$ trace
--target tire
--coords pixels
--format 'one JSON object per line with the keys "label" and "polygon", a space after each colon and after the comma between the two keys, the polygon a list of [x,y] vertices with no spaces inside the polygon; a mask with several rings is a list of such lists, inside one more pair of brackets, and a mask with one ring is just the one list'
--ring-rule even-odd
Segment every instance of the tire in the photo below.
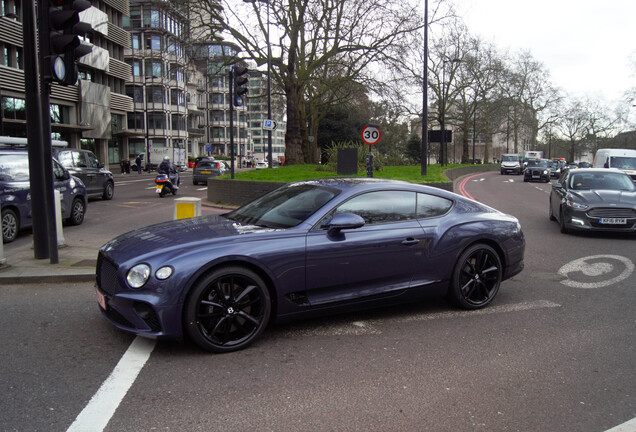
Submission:
{"label": "tire", "polygon": [[561,210],[560,208],[559,217],[560,232],[565,234],[569,233],[569,230],[565,224],[564,216],[562,208]]}
{"label": "tire", "polygon": [[114,195],[114,185],[112,182],[108,181],[105,186],[104,188],[103,197],[102,195],[103,200],[112,200],[112,199]]}
{"label": "tire", "polygon": [[159,195],[161,199],[162,198],[165,197],[166,193],[167,193],[166,191],[166,187],[164,186],[161,191]]}
{"label": "tire", "polygon": [[17,238],[20,228],[19,223],[19,219],[15,211],[7,208],[2,210],[1,216],[2,220],[1,227],[2,225],[2,239],[3,243],[9,243],[13,241]]}
{"label": "tire", "polygon": [[552,208],[552,202],[550,198],[549,205],[549,220],[553,221],[557,220],[556,219],[553,213]]}
{"label": "tire", "polygon": [[193,181],[193,185],[197,186],[198,184],[198,182],[194,180]]}
{"label": "tire", "polygon": [[471,246],[462,253],[456,263],[453,272],[449,289],[449,299],[457,306],[464,309],[472,310],[482,308],[488,305],[496,295],[501,284],[503,271],[501,261],[495,250],[486,244],[476,244]]}
{"label": "tire", "polygon": [[86,206],[84,201],[80,198],[75,198],[71,206],[70,210],[70,214],[67,220],[70,225],[79,225],[83,222],[85,214]]}
{"label": "tire", "polygon": [[243,267],[229,266],[214,271],[195,284],[188,296],[185,305],[185,331],[192,341],[207,351],[219,353],[241,350],[254,342],[262,332],[269,321],[271,310],[271,302],[268,289],[263,281],[257,274]]}

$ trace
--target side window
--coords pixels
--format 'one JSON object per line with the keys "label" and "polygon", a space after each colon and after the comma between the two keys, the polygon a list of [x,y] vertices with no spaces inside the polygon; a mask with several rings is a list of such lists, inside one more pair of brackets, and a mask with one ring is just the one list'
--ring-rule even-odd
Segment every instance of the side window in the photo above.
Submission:
{"label": "side window", "polygon": [[417,218],[427,218],[440,216],[448,212],[453,205],[453,201],[433,195],[418,193],[417,196]]}
{"label": "side window", "polygon": [[83,154],[82,153],[77,151],[72,151],[73,157],[73,165],[76,167],[87,167],[87,165]]}
{"label": "side window", "polygon": [[64,152],[60,152],[57,156],[58,161],[65,167],[70,168],[68,167],[73,167],[73,157],[71,152],[69,151],[62,151]]}
{"label": "side window", "polygon": [[562,186],[563,187],[567,188],[568,185],[567,184],[568,170],[566,170],[562,172],[558,180],[558,184],[559,182]]}
{"label": "side window", "polygon": [[415,219],[416,213],[416,194],[413,192],[399,191],[378,191],[360,195],[349,200],[336,209],[335,214],[344,212],[357,214],[362,217],[367,225],[396,222]]}
{"label": "side window", "polygon": [[96,156],[91,152],[86,152],[85,154],[88,160],[88,166],[92,168],[99,168],[99,162]]}
{"label": "side window", "polygon": [[53,161],[53,170],[54,178],[57,180],[65,180],[66,176],[65,174],[66,172],[62,167],[62,166],[55,161]]}

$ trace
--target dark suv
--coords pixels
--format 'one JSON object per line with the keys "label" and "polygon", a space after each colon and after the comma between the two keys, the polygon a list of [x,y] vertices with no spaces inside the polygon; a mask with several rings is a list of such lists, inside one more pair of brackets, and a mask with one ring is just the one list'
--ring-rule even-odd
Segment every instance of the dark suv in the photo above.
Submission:
{"label": "dark suv", "polygon": [[94,154],[88,150],[64,148],[52,148],[53,156],[73,175],[81,179],[85,186],[89,197],[101,197],[105,200],[109,200],[113,198],[114,192],[114,181],[112,173],[104,168],[104,164],[100,162]]}
{"label": "dark suv", "polygon": [[[27,150],[9,149],[0,148],[0,199],[3,243],[9,243],[17,238],[19,231],[32,225],[31,204],[28,155]],[[53,159],[54,188],[60,191],[61,201],[61,211],[63,220],[72,225],[78,225],[83,222],[87,203],[85,187],[81,180],[73,176],[61,165]]]}

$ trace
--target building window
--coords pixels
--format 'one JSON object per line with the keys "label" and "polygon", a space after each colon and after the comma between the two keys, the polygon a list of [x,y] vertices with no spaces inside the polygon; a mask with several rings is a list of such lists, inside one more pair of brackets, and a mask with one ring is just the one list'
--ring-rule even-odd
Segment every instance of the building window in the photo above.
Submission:
{"label": "building window", "polygon": [[174,115],[174,113],[171,117],[171,127],[173,131],[186,130],[185,116],[181,115]]}
{"label": "building window", "polygon": [[161,50],[162,48],[161,40],[161,36],[157,35],[149,35],[151,36],[146,36],[145,41],[145,47],[146,49],[157,50]]}
{"label": "building window", "polygon": [[165,115],[162,113],[154,113],[150,112],[152,113],[148,113],[148,129],[165,129]]}
{"label": "building window", "polygon": [[161,61],[155,60],[146,60],[145,65],[145,76],[150,77],[162,77],[162,65]]}
{"label": "building window", "polygon": [[2,115],[3,119],[22,120],[26,120],[26,104],[24,99],[9,97],[2,97]]}
{"label": "building window", "polygon": [[170,67],[170,78],[171,80],[175,80],[178,82],[183,82],[184,80],[184,68],[175,64],[171,64]]}
{"label": "building window", "polygon": [[136,29],[141,27],[141,12],[139,7],[130,7],[130,17],[123,16],[123,27],[126,29]]}
{"label": "building window", "polygon": [[126,89],[126,95],[132,98],[135,103],[142,103],[143,101],[143,87],[137,86],[127,86]]}
{"label": "building window", "polygon": [[157,10],[143,10],[143,26],[147,28],[150,27],[158,28],[162,28],[161,22],[162,14]]}
{"label": "building window", "polygon": [[182,90],[172,89],[170,93],[171,93],[171,102],[170,100],[171,105],[184,106],[185,106],[184,94]]}
{"label": "building window", "polygon": [[212,138],[225,138],[225,129],[223,128],[212,127]]}
{"label": "building window", "polygon": [[132,49],[139,50],[141,47],[141,35],[139,34],[131,34],[131,43]]}
{"label": "building window", "polygon": [[159,86],[150,86],[146,88],[147,98],[147,103],[157,103],[161,104],[165,103],[165,96],[164,98],[165,93],[163,87]]}
{"label": "building window", "polygon": [[128,117],[128,129],[136,129],[143,130],[144,128],[144,113],[131,112],[133,113],[127,113]]}
{"label": "building window", "polygon": [[69,108],[66,106],[55,104],[50,104],[50,115],[52,124],[69,124]]}

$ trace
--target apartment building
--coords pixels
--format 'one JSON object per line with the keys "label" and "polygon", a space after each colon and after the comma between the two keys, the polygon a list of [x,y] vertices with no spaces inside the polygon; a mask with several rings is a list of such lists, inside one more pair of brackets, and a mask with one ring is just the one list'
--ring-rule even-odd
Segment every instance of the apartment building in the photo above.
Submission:
{"label": "apartment building", "polygon": [[[130,74],[130,68],[123,60],[124,49],[129,45],[129,35],[122,27],[123,17],[129,14],[129,0],[92,0],[92,7],[81,13],[82,20],[91,23],[93,31],[85,37],[85,41],[93,45],[92,52],[79,61],[79,79],[77,85],[63,86],[53,83],[50,97],[51,127],[53,138],[67,141],[70,147],[90,149],[107,165],[118,164],[127,143],[125,132],[127,113],[132,110],[132,99],[125,94],[125,82]],[[31,0],[0,0],[0,96],[2,111],[2,135],[21,137],[26,137],[26,116],[22,16],[22,2]]]}

